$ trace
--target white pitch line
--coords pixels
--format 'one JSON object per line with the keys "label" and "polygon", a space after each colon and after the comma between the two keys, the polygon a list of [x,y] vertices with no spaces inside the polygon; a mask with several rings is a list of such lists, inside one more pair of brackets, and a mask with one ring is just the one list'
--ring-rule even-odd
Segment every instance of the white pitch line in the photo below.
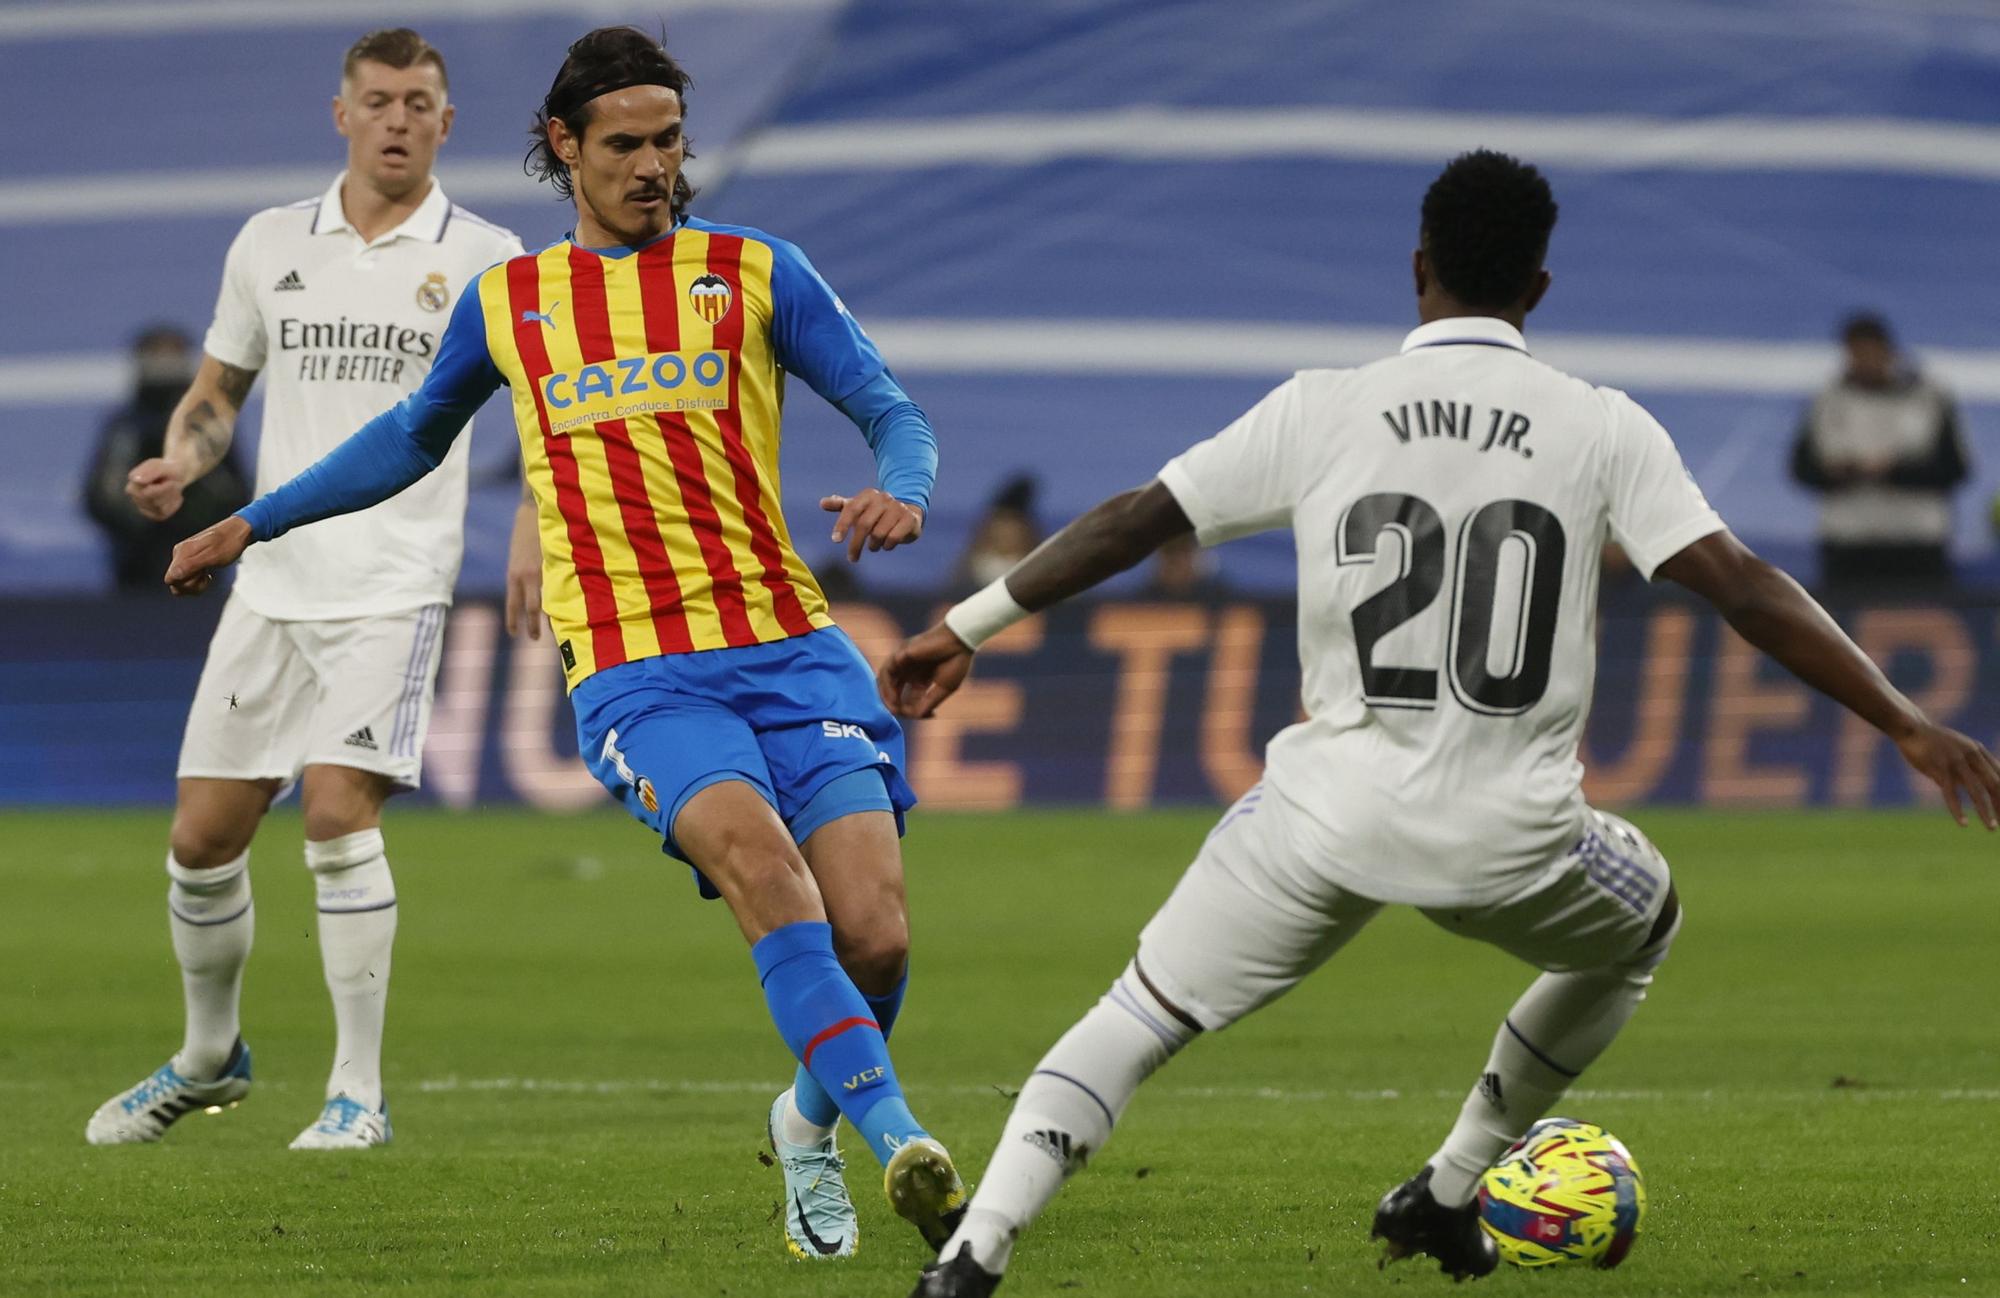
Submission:
{"label": "white pitch line", "polygon": [[[455,1075],[417,1080],[413,1088],[421,1094],[510,1093],[554,1096],[656,1094],[709,1095],[773,1095],[789,1083],[789,1078],[743,1079],[631,1078],[615,1079],[544,1078],[509,1076],[464,1078]],[[1719,1100],[1778,1103],[1828,1101],[2000,1103],[2000,1088],[1859,1087],[1767,1090],[1723,1087],[1681,1090],[1650,1088],[1576,1088],[1565,1097],[1578,1102],[1630,1103],[1707,1103]],[[1440,1102],[1462,1099],[1463,1090],[1332,1089],[1261,1086],[1167,1086],[1148,1088],[1145,1093],[1171,1100],[1272,1103],[1277,1104]],[[941,1086],[918,1084],[910,1088],[917,1093],[1012,1100],[1014,1085],[953,1083]],[[55,1081],[38,1078],[0,1078],[0,1093],[37,1092],[57,1089]],[[290,1084],[280,1081],[259,1082],[258,1090],[288,1090]]]}
{"label": "white pitch line", "polygon": [[[705,1095],[773,1095],[788,1083],[783,1079],[676,1079],[672,1078],[568,1079],[517,1077],[462,1078],[454,1076],[420,1080],[415,1089],[426,1094],[473,1093],[506,1093],[609,1096],[642,1093]],[[1865,1087],[1768,1090],[1720,1088],[1689,1089],[1572,1089],[1565,1098],[1582,1102],[1629,1103],[1705,1103],[1726,1098],[1752,1102],[1795,1103],[1815,1100],[2000,1103],[2000,1089]],[[1433,1102],[1461,1099],[1464,1091],[1447,1089],[1407,1092],[1391,1089],[1303,1089],[1267,1086],[1168,1086],[1147,1089],[1146,1093],[1170,1100],[1273,1103],[1278,1104]],[[957,1083],[940,1086],[912,1085],[915,1093],[1010,1099],[1013,1087]]]}

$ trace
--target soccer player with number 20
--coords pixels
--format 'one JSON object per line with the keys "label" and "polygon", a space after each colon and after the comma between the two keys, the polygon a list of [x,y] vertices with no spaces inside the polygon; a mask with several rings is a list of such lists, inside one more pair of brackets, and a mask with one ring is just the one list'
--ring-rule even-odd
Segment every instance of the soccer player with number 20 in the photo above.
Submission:
{"label": "soccer player with number 20", "polygon": [[1664,429],[1625,394],[1571,378],[1530,355],[1522,326],[1551,281],[1543,262],[1557,207],[1535,168],[1480,151],[1453,160],[1426,193],[1413,275],[1421,320],[1398,355],[1352,371],[1303,370],[1219,434],[1168,463],[1153,482],[1100,504],[898,652],[879,674],[884,699],[902,716],[926,716],[963,682],[979,644],[1018,619],[1089,588],[1192,529],[1204,544],[1285,526],[1296,533],[1306,719],[1269,745],[1265,779],[1223,816],[1104,998],[1051,1049],[1027,1080],[964,1222],[918,1282],[915,1298],[979,1298],[994,1292],[1020,1233],[1105,1140],[1141,1082],[1201,1032],[1222,1029],[1285,993],[1351,939],[1386,904],[1409,904],[1446,929],[1497,946],[1544,971],[1509,1012],[1453,1129],[1420,1172],[1382,1198],[1372,1228],[1391,1258],[1427,1253],[1456,1279],[1489,1274],[1498,1263],[1473,1201],[1481,1176],[1605,1049],[1637,1008],[1680,927],[1681,910],[1665,859],[1636,828],[1583,802],[1576,748],[1592,692],[1600,546],[1614,536],[1646,576],[1664,576],[1710,601],[1738,633],[1889,736],[1912,767],[1936,783],[1962,825],[1965,795],[1986,827],[1995,829],[2000,767],[1981,745],[1926,718],[1791,579],[1747,551],[1704,500]]}

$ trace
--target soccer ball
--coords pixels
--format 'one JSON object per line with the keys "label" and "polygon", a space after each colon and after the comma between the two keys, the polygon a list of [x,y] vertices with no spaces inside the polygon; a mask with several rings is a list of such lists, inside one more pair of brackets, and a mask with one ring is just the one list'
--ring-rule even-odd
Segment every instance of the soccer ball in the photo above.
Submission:
{"label": "soccer ball", "polygon": [[1623,1143],[1597,1126],[1564,1118],[1548,1118],[1536,1123],[1484,1176],[1477,1196],[1483,1228],[1494,1238],[1504,1261],[1519,1267],[1538,1267],[1564,1263],[1587,1263],[1606,1270],[1622,1263],[1636,1236],[1647,1202],[1640,1170]]}

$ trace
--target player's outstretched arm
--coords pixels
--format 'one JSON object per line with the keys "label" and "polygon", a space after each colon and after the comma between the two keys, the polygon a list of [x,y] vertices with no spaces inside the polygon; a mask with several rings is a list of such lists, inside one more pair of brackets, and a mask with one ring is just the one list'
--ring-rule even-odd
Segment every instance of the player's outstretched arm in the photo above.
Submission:
{"label": "player's outstretched arm", "polygon": [[177,545],[166,580],[174,594],[196,594],[210,586],[215,571],[237,560],[250,543],[275,539],[294,527],[367,508],[399,493],[439,466],[468,421],[503,380],[490,359],[477,286],[460,296],[431,368],[416,391],[377,417],[290,481],[251,502],[229,519]]}
{"label": "player's outstretched arm", "polygon": [[858,562],[863,549],[881,551],[916,542],[921,535],[938,462],[935,435],[924,413],[885,369],[849,395],[832,403],[863,432],[877,463],[878,485],[850,496],[830,495],[821,498],[821,508],[837,515],[831,540],[846,543],[850,562]]}
{"label": "player's outstretched arm", "polygon": [[1709,601],[1744,639],[1890,737],[1911,767],[1939,786],[1951,815],[1961,826],[1967,823],[1961,790],[1986,828],[2000,830],[2000,764],[1978,741],[1936,723],[1896,688],[1814,599],[1789,576],[1753,553],[1726,529],[1695,542],[1661,564],[1657,572]]}
{"label": "player's outstretched arm", "polygon": [[1168,540],[1194,529],[1177,499],[1157,480],[1102,502],[1051,537],[997,581],[949,610],[944,620],[907,641],[878,670],[878,689],[892,712],[905,717],[927,717],[964,682],[979,643],[1030,614],[1070,598],[1141,562]]}
{"label": "player's outstretched arm", "polygon": [[129,471],[124,491],[145,518],[158,521],[171,517],[182,505],[185,488],[215,468],[226,455],[233,440],[235,422],[256,379],[257,371],[225,363],[205,353],[191,384],[170,417],[161,456],[142,461]]}

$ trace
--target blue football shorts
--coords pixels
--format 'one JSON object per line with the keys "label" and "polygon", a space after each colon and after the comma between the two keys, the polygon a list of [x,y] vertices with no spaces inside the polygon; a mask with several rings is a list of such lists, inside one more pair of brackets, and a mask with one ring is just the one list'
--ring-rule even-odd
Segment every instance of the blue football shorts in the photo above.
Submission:
{"label": "blue football shorts", "polygon": [[[738,779],[750,785],[773,807],[800,844],[830,821],[865,810],[891,811],[901,834],[905,812],[917,802],[904,777],[905,747],[901,726],[878,699],[872,670],[848,636],[835,626],[767,644],[643,658],[594,673],[571,691],[581,754],[597,779],[639,820],[660,834],[664,852],[686,862],[671,832],[679,812],[696,793],[716,783]],[[696,870],[703,897],[720,895]]]}

